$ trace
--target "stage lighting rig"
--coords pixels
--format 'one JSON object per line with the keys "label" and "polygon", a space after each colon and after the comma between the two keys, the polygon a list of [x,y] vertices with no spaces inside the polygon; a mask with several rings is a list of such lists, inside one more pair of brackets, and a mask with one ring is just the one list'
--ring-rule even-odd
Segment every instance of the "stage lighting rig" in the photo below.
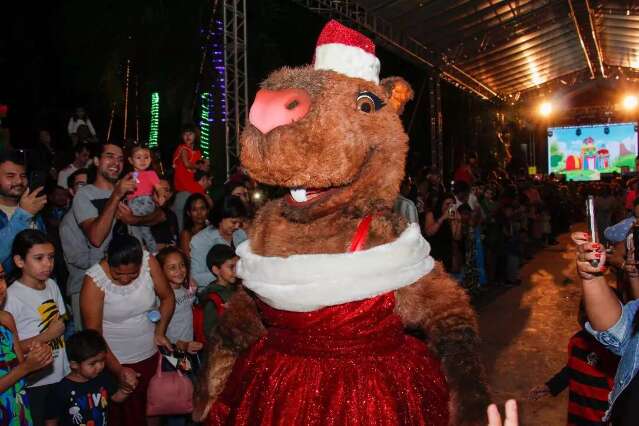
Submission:
{"label": "stage lighting rig", "polygon": [[637,106],[639,102],[637,96],[633,95],[626,95],[623,100],[623,105],[624,109],[629,110],[634,110]]}
{"label": "stage lighting rig", "polygon": [[543,117],[548,117],[552,113],[553,107],[551,103],[547,101],[541,103],[538,110],[540,115]]}

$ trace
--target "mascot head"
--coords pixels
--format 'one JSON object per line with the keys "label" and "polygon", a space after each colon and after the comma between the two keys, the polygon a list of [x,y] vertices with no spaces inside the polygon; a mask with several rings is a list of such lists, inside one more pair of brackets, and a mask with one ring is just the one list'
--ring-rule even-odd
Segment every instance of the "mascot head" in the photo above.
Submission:
{"label": "mascot head", "polygon": [[408,82],[396,77],[379,80],[380,61],[375,55],[375,46],[369,38],[332,20],[324,28],[319,38],[312,65],[298,68],[284,68],[274,72],[263,82],[250,109],[249,122],[241,137],[241,163],[253,178],[262,183],[289,188],[291,192],[285,198],[284,214],[292,221],[309,222],[337,211],[358,214],[368,214],[393,205],[403,178],[408,141],[399,116],[406,102],[414,96]]}

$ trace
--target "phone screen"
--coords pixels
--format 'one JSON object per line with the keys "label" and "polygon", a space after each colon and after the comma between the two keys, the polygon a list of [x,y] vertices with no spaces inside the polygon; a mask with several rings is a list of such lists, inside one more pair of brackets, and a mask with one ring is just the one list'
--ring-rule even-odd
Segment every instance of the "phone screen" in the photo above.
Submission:
{"label": "phone screen", "polygon": [[34,170],[36,171],[32,171],[29,175],[29,190],[32,191],[38,188],[39,187],[44,187],[44,186],[46,182],[46,172],[39,170]]}

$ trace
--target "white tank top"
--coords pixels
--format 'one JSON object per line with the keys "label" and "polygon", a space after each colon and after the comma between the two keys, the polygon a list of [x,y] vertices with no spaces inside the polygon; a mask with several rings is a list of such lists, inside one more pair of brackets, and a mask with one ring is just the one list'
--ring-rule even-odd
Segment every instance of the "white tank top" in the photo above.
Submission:
{"label": "white tank top", "polygon": [[110,348],[120,363],[125,364],[136,363],[148,359],[158,351],[154,341],[155,325],[147,318],[147,312],[155,307],[156,296],[149,266],[149,253],[144,251],[140,274],[134,281],[127,285],[119,285],[110,280],[99,263],[93,266],[86,273],[104,293],[103,321],[102,325],[103,335]]}

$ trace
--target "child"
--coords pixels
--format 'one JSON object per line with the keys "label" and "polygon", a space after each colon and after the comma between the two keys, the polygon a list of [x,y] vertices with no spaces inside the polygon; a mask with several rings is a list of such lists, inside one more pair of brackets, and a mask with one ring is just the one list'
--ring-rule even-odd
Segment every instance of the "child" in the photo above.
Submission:
{"label": "child", "polygon": [[585,329],[585,324],[587,320],[583,302],[581,302],[579,310],[579,322],[582,329],[570,338],[568,346],[569,359],[567,365],[543,385],[537,386],[530,391],[530,397],[534,400],[550,395],[555,396],[562,392],[565,388],[569,387],[568,425],[572,426],[591,425],[606,425],[601,420],[608,407],[608,395],[612,388],[619,358],[607,350],[591,335]]}
{"label": "child", "polygon": [[67,355],[70,362],[71,371],[61,382],[57,383],[47,403],[46,419],[46,426],[68,426],[85,425],[104,426],[108,424],[107,414],[109,401],[122,402],[129,394],[122,388],[118,388],[117,384],[104,372],[107,349],[107,345],[103,337],[95,330],[88,329],[76,333],[69,338],[66,349]]}
{"label": "child", "polygon": [[30,350],[34,350],[34,344],[48,344],[52,351],[53,360],[51,365],[28,377],[27,395],[29,400],[34,425],[44,425],[46,402],[50,397],[53,387],[67,374],[68,362],[64,349],[65,345],[64,336],[65,326],[62,318],[66,313],[65,305],[57,285],[50,277],[54,267],[55,250],[53,245],[45,234],[36,230],[23,230],[15,237],[12,248],[13,261],[19,272],[19,279],[13,282],[7,291],[5,310],[14,317],[20,339],[20,349],[30,357]]}
{"label": "child", "polygon": [[194,125],[188,124],[183,126],[181,133],[182,142],[175,151],[173,156],[174,178],[174,188],[176,192],[183,191],[193,193],[197,192],[204,193],[203,188],[195,180],[194,175],[195,171],[198,167],[198,163],[202,158],[201,152],[194,147],[198,128]]}
{"label": "child", "polygon": [[[133,176],[137,183],[136,190],[127,196],[128,205],[135,216],[144,216],[152,213],[156,210],[156,205],[153,199],[153,191],[155,187],[160,181],[158,176],[154,170],[149,168],[151,165],[151,153],[149,148],[141,145],[133,145],[130,149],[128,159],[134,170]],[[149,226],[138,225],[129,227],[132,233],[136,238],[144,243],[148,251],[152,254],[157,254],[157,245],[151,231]]]}
{"label": "child", "polygon": [[203,341],[214,332],[217,327],[219,316],[224,312],[224,306],[235,292],[237,290],[235,268],[238,258],[233,249],[227,245],[219,244],[213,246],[208,253],[206,258],[207,266],[217,280],[211,283],[203,289],[198,300],[203,311],[202,336],[198,336],[199,332],[196,332],[196,340]]}
{"label": "child", "polygon": [[157,258],[170,285],[173,290],[175,298],[175,309],[171,320],[167,329],[166,336],[180,351],[194,353],[202,349],[203,345],[199,342],[193,341],[193,312],[192,307],[195,300],[195,293],[197,288],[194,283],[191,283],[188,277],[188,268],[186,259],[182,252],[175,247],[166,247],[159,252]]}
{"label": "child", "polygon": [[[0,405],[5,410],[0,410],[0,425],[28,426],[32,424],[32,420],[27,397],[24,390],[25,384],[24,377],[31,373],[47,366],[53,361],[51,348],[47,345],[36,342],[32,345],[29,356],[26,360],[18,342],[18,336],[14,320],[10,313],[0,310]],[[4,270],[0,263],[0,307],[5,303],[7,288]]]}
{"label": "child", "polygon": [[[193,307],[196,297],[197,286],[189,280],[187,260],[181,251],[175,247],[166,247],[159,252],[157,258],[170,285],[173,290],[175,299],[175,310],[166,332],[167,337],[177,350],[186,353],[195,353],[203,348],[203,344],[194,340],[193,317]],[[183,426],[187,424],[187,416],[181,415],[167,416],[167,426]],[[186,365],[178,364],[178,368],[187,371],[191,370],[189,360]],[[185,362],[188,357],[181,357]]]}

